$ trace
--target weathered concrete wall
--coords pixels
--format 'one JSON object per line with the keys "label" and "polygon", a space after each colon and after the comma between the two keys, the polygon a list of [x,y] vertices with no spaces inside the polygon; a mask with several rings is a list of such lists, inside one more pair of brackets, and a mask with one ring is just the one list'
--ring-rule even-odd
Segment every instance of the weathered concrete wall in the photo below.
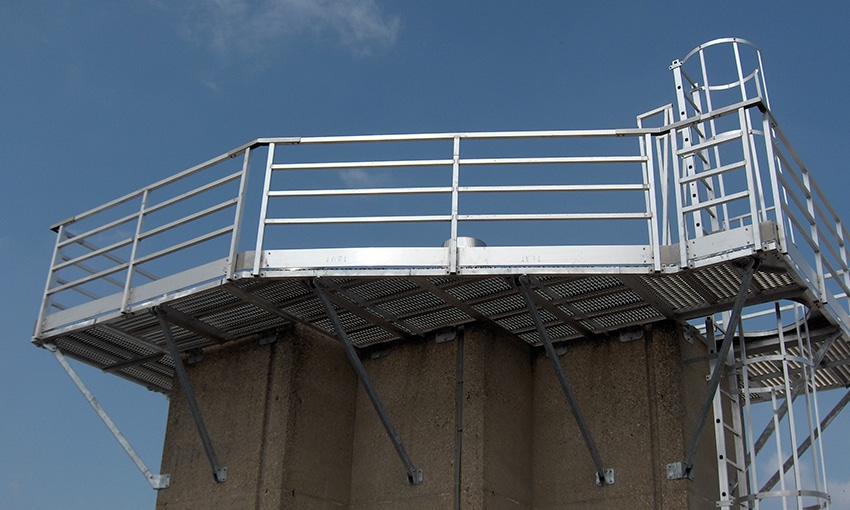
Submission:
{"label": "weathered concrete wall", "polygon": [[513,509],[522,510],[531,508],[532,498],[532,362],[531,349],[504,332],[490,328],[471,328],[464,336],[463,387],[462,483],[461,508]]}
{"label": "weathered concrete wall", "polygon": [[364,390],[358,388],[357,409],[354,427],[354,446],[351,479],[352,486],[350,508],[360,510],[381,508],[386,509],[419,509],[424,510],[452,508],[454,489],[455,428],[455,375],[456,345],[452,342],[437,344],[432,340],[413,342],[393,347],[385,357],[364,360],[364,366],[415,466],[423,470],[425,483],[412,486],[406,484],[406,472]]}
{"label": "weathered concrete wall", "polygon": [[595,469],[547,357],[506,333],[484,324],[470,325],[453,340],[437,344],[433,338],[390,345],[386,356],[362,361],[414,464],[425,472],[423,485],[407,486],[405,470],[337,341],[306,329],[296,329],[274,344],[238,343],[207,351],[202,362],[187,369],[221,463],[228,466],[228,481],[216,485],[185,402],[178,389],[172,399],[161,473],[171,473],[172,487],[159,493],[158,509],[240,508],[273,509],[452,509],[458,501],[462,509],[714,509],[717,487],[709,425],[698,460],[698,481],[666,481],[666,463],[681,460],[705,386],[706,363],[683,364],[681,360],[705,355],[703,344],[688,345],[675,325],[664,323],[647,329],[644,338],[623,344],[617,337],[571,342],[561,361],[607,466],[616,470],[616,484],[599,488],[594,483]]}
{"label": "weathered concrete wall", "polygon": [[158,494],[157,509],[277,509],[284,508],[337,509],[347,504],[350,490],[350,473],[356,378],[341,348],[335,340],[308,330],[296,329],[283,341],[263,346],[250,341],[207,350],[201,363],[187,367],[192,386],[220,463],[228,468],[227,482],[219,484],[214,482],[209,465],[184,397],[176,384],[170,405],[161,472],[170,474],[172,486]]}
{"label": "weathered concrete wall", "polygon": [[[705,355],[703,345],[689,345],[674,323],[662,323],[646,330],[643,339],[623,343],[616,338],[587,340],[571,343],[565,355],[560,359],[606,467],[615,469],[615,484],[602,488],[594,486],[595,467],[578,427],[570,412],[549,360],[541,352],[535,360],[534,419],[534,508],[543,510],[568,508],[577,510],[642,509],[713,509],[717,485],[712,455],[702,450],[698,459],[700,482],[666,480],[666,464],[684,459],[686,444],[695,426],[695,417],[706,387],[706,363],[683,366],[682,359]],[[703,445],[713,445],[710,430],[703,437]]]}

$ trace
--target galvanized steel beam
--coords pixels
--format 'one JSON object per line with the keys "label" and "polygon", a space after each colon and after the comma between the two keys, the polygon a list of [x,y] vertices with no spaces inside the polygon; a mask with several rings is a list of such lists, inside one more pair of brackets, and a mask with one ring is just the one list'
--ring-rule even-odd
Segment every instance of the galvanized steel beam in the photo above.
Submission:
{"label": "galvanized steel beam", "polygon": [[421,484],[423,480],[423,473],[421,469],[414,466],[399,436],[367,374],[364,367],[333,306],[325,291],[318,282],[314,282],[313,289],[325,309],[327,317],[331,320],[335,332],[343,347],[348,358],[376,411],[394,447],[406,470],[408,484],[415,485]]}
{"label": "galvanized steel beam", "polygon": [[62,367],[115,438],[140,471],[145,477],[153,489],[158,490],[168,488],[170,484],[170,476],[166,474],[153,474],[114,423],[90,391],[67,361],[64,355],[55,344],[46,344],[45,348],[51,352],[57,361]]}
{"label": "galvanized steel beam", "polygon": [[746,298],[755,273],[758,267],[759,260],[755,258],[750,258],[745,263],[742,281],[732,309],[730,318],[725,328],[723,341],[717,355],[717,362],[709,380],[705,396],[698,416],[696,428],[693,434],[686,454],[683,461],[675,463],[668,464],[667,469],[668,479],[693,478],[694,461],[699,443],[708,415],[711,410],[714,397],[719,387],[720,381],[725,371],[725,361],[732,346],[732,342],[739,325],[744,304]]}
{"label": "galvanized steel beam", "polygon": [[545,348],[548,357],[552,365],[571,410],[595,465],[596,469],[596,484],[600,486],[614,484],[614,470],[605,467],[598,449],[593,439],[586,421],[583,415],[571,386],[566,376],[544,325],[541,319],[533,296],[529,286],[529,278],[524,275],[518,278],[519,285],[526,302],[527,307],[537,329],[539,337]]}
{"label": "galvanized steel beam", "polygon": [[223,483],[227,477],[227,467],[220,465],[198,406],[177,346],[171,331],[171,326],[168,320],[168,314],[159,307],[153,307],[152,312],[158,319],[170,354],[174,363],[175,373],[185,397],[197,429],[207,457],[211,466],[214,480],[218,483]]}

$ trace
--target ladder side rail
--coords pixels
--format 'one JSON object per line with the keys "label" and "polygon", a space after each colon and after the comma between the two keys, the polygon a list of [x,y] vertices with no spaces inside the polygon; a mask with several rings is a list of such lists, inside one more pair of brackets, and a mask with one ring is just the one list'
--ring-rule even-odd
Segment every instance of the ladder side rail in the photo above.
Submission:
{"label": "ladder side rail", "polygon": [[[753,428],[752,405],[752,390],[750,386],[749,364],[745,362],[747,359],[747,351],[745,337],[743,329],[743,323],[739,324],[740,336],[741,375],[741,379],[743,386],[741,393],[744,399],[743,406],[745,413],[744,421],[745,429],[741,432],[744,434],[747,445],[746,451],[749,455],[744,464],[745,467],[749,467],[747,482],[748,494],[745,496],[750,498],[752,489],[758,486],[758,478],[756,458],[757,452],[753,442],[754,434]],[[754,503],[757,510],[760,506],[760,502],[757,498]],[[724,323],[729,320],[729,313],[726,311]],[[724,334],[734,334],[734,331],[730,333],[728,328]],[[776,413],[773,414],[775,419]]]}
{"label": "ladder side rail", "polygon": [[[687,241],[691,237],[687,235],[687,215],[681,210],[685,205],[683,199],[687,196],[687,202],[692,203],[699,200],[699,190],[694,180],[682,185],[680,179],[695,176],[695,158],[688,150],[692,145],[690,141],[691,136],[691,127],[686,124],[677,130],[678,134],[682,141],[682,151],[688,151],[686,156],[681,159],[682,173],[677,172],[676,184],[678,195],[679,211],[682,215],[679,222],[685,226],[685,235],[679,237],[682,250],[687,250]],[[679,121],[683,121],[689,118],[686,104],[690,103],[697,112],[700,116],[702,112],[697,110],[697,106],[685,91],[683,78],[687,79],[696,89],[696,84],[685,75],[681,62],[675,60],[671,67],[675,81]],[[691,215],[691,221],[694,232],[694,238],[702,237],[701,223],[696,215]],[[686,266],[687,255],[683,255],[682,262]],[[678,146],[673,154],[679,154]],[[680,159],[678,155],[675,159]]]}
{"label": "ladder side rail", "polygon": [[804,391],[808,436],[814,443],[811,456],[813,478],[816,492],[829,492],[826,488],[826,470],[821,471],[823,456],[822,445],[820,440],[819,417],[817,410],[816,367],[813,360],[815,352],[812,348],[810,333],[805,315],[801,310],[804,306],[796,302],[794,309],[795,329],[798,349],[802,356],[812,364],[801,364],[801,381]]}
{"label": "ladder side rail", "polygon": [[[712,168],[712,161],[715,167],[721,166],[719,158],[719,144],[715,144],[709,147],[696,151],[699,158],[701,169],[696,168],[696,158],[694,158],[694,174],[699,175]],[[718,198],[718,190],[721,197],[725,195],[722,174],[693,181],[695,188],[700,182],[704,186],[707,202],[712,202]],[[701,118],[694,126],[698,139],[696,144],[701,146],[707,141],[715,138],[716,133],[714,119],[708,119],[708,130],[706,130],[706,122]],[[717,232],[720,228],[720,220],[716,205],[704,210],[708,214],[711,227],[709,232]],[[703,111],[702,101],[697,88],[693,92],[693,100],[699,112]],[[706,86],[707,112],[713,111]],[[720,207],[726,213],[726,204],[721,202]],[[699,199],[698,190],[695,197]],[[716,158],[712,159],[712,152]],[[723,216],[728,218],[728,213]]]}
{"label": "ladder side rail", "polygon": [[[711,92],[712,88],[709,81],[707,68],[705,60],[704,48],[701,48],[698,52],[702,76],[707,112],[714,112],[714,106],[712,102]],[[709,132],[704,135],[706,139],[714,138],[718,134],[714,117],[708,120]],[[713,162],[715,167],[722,166],[720,155],[720,149],[719,145],[715,145],[711,148],[714,156]],[[723,174],[718,174],[715,178],[717,182],[717,187],[721,196],[726,196]],[[720,218],[716,215],[716,208],[712,217],[712,232],[720,231]],[[720,205],[723,212],[723,221],[728,223],[728,204],[724,202]],[[710,193],[709,199],[713,199],[717,192],[712,185]],[[708,156],[708,150],[705,150],[706,155],[703,158],[704,161],[711,161]],[[731,226],[727,225],[723,230],[727,230]],[[697,101],[699,100],[699,96],[697,96]]]}
{"label": "ladder side rail", "polygon": [[[797,425],[795,407],[791,401],[787,407],[787,414],[789,431],[790,450],[791,448],[794,470],[794,486],[796,491],[798,491],[797,500],[797,508],[803,508],[802,496],[798,492],[803,490],[800,469],[800,461],[798,452]],[[783,377],[783,386],[782,393],[786,401],[791,400],[793,396],[793,392],[789,367],[788,353],[786,347],[784,331],[780,306],[778,302],[774,303],[775,311],[780,353],[783,358],[781,362]],[[782,453],[778,450],[777,457],[780,461],[783,457]],[[806,384],[804,380],[802,384]]]}

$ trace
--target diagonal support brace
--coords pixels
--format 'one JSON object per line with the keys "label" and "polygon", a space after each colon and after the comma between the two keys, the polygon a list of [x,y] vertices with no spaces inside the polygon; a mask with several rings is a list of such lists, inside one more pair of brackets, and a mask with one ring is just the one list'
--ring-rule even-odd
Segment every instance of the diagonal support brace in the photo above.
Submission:
{"label": "diagonal support brace", "polygon": [[529,285],[529,279],[526,274],[518,278],[521,291],[525,299],[528,310],[537,329],[540,339],[544,346],[547,355],[555,371],[563,392],[569,404],[570,408],[586,444],[596,468],[596,483],[599,486],[614,484],[614,470],[605,467],[598,449],[592,437],[586,421],[583,416],[572,388],[565,374],[544,324],[541,319]]}
{"label": "diagonal support brace", "polygon": [[55,358],[72,380],[94,410],[137,467],[146,478],[153,489],[158,490],[169,488],[171,477],[167,474],[153,474],[147,467],[140,457],[101,406],[90,391],[67,361],[64,355],[55,344],[46,344],[45,348],[52,353]]}
{"label": "diagonal support brace", "polygon": [[343,346],[350,363],[355,370],[362,385],[373,405],[393,445],[407,472],[407,482],[411,485],[421,484],[423,480],[423,473],[421,469],[414,466],[400,438],[366,372],[364,367],[331,302],[317,281],[312,285],[316,295],[322,303],[328,317],[331,321],[337,336]]}
{"label": "diagonal support brace", "polygon": [[744,304],[755,273],[759,265],[759,259],[751,258],[746,262],[740,288],[734,302],[730,318],[724,332],[723,341],[717,355],[717,361],[710,377],[706,393],[701,406],[695,431],[692,437],[684,461],[668,464],[667,469],[668,479],[693,479],[693,473],[694,461],[703,430],[716,393],[725,370],[725,365],[736,331],[739,327]]}
{"label": "diagonal support brace", "polygon": [[154,307],[152,312],[158,319],[170,354],[173,360],[176,375],[188,405],[213,472],[213,477],[216,483],[222,483],[226,481],[227,475],[227,466],[221,466],[215,453],[211,440],[207,431],[198,406],[177,346],[172,334],[166,312],[158,307]]}

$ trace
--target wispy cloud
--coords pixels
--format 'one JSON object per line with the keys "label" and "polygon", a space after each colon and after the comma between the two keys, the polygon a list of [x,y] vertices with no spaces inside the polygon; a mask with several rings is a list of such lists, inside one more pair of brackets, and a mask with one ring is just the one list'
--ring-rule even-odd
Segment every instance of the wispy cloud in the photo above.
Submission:
{"label": "wispy cloud", "polygon": [[308,36],[320,40],[328,37],[349,50],[354,56],[366,56],[384,51],[391,47],[397,39],[401,23],[399,16],[384,13],[375,0],[182,0],[183,31],[187,38],[210,48],[223,58],[236,54],[254,54],[292,43],[294,37]]}

